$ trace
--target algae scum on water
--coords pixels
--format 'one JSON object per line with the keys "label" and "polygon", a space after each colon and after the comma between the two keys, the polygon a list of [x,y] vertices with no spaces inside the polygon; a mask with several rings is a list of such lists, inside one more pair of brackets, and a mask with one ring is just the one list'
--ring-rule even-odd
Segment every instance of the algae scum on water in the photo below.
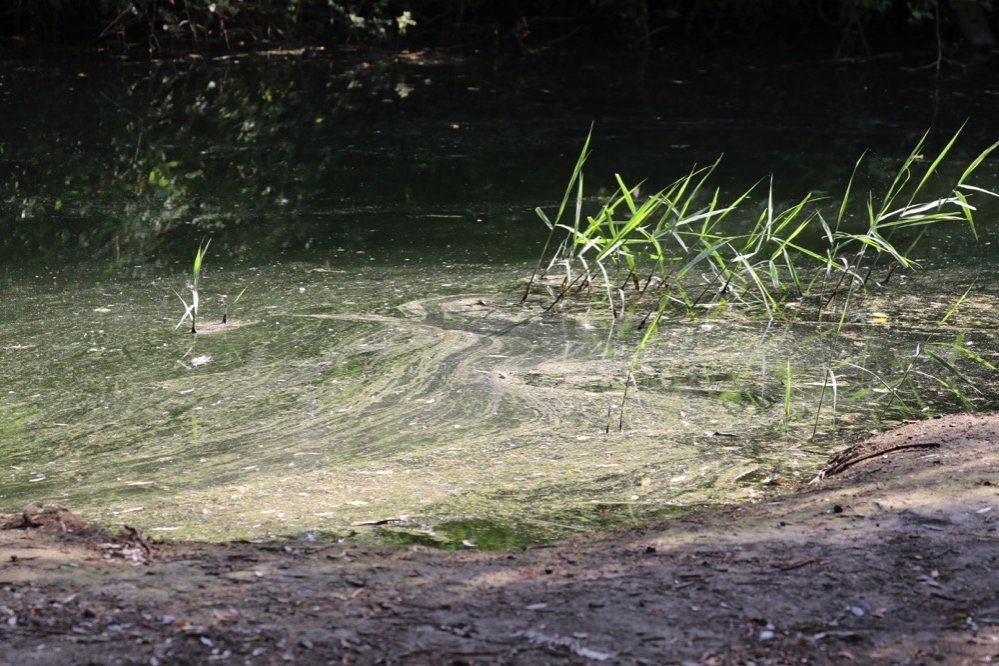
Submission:
{"label": "algae scum on water", "polygon": [[[274,270],[240,303],[247,320],[210,336],[175,333],[167,281],[145,276],[88,287],[58,280],[44,288],[18,287],[19,306],[42,316],[21,319],[1,353],[14,381],[4,396],[5,467],[4,502],[13,506],[38,496],[58,500],[106,523],[126,522],[158,536],[224,538],[315,534],[319,537],[378,531],[449,544],[439,525],[462,525],[462,540],[497,546],[542,540],[659,510],[660,498],[694,502],[718,493],[709,489],[731,472],[711,454],[679,436],[708,429],[736,430],[745,408],[714,414],[699,426],[697,399],[681,397],[649,421],[648,429],[606,436],[600,432],[621,354],[605,329],[554,319],[508,328],[525,317],[523,306],[502,294],[441,296],[411,300],[405,291],[386,293],[385,280],[422,293],[449,291],[420,268],[424,281],[416,284],[407,270],[365,269],[350,277],[304,264]],[[240,284],[258,276],[226,270],[209,279]],[[494,266],[480,272],[483,282],[497,278]],[[503,536],[470,538],[468,530]],[[513,286],[522,268],[505,276]],[[209,316],[202,293],[202,322]],[[459,285],[475,293],[477,284]],[[481,268],[462,266],[469,275]]]}
{"label": "algae scum on water", "polygon": [[[830,447],[906,409],[931,411],[960,407],[951,390],[907,368],[918,345],[926,343],[925,323],[939,320],[968,277],[965,272],[940,270],[900,277],[888,299],[871,300],[887,319],[878,325],[859,319],[834,336],[812,322],[759,322],[720,307],[693,319],[671,316],[630,367],[642,333],[642,307],[612,321],[603,304],[578,302],[560,312],[542,315],[548,295],[519,302],[526,266],[350,266],[349,270],[300,262],[255,269],[212,265],[209,257],[202,284],[200,323],[221,317],[221,298],[251,283],[227,326],[206,335],[176,332],[176,287],[184,277],[143,269],[106,281],[86,272],[9,280],[6,290],[22,315],[12,319],[0,354],[9,379],[0,410],[4,445],[3,504],[11,508],[38,498],[57,500],[109,525],[125,523],[162,538],[341,538],[460,547],[514,547],[702,505],[763,496],[805,480],[821,465]],[[951,321],[984,327],[995,293],[969,295]],[[995,394],[979,364],[951,358],[980,391],[964,390],[976,406]],[[836,358],[836,406],[828,390],[822,410],[823,359]],[[606,432],[609,413],[616,424],[629,367],[632,392],[626,400],[623,429]],[[963,345],[994,360],[987,338],[968,331]],[[884,386],[909,373],[896,401]],[[932,282],[941,303],[920,297]]]}
{"label": "algae scum on water", "polygon": [[[208,239],[200,242],[184,297],[182,274],[139,266],[109,279],[82,268],[49,275],[7,277],[6,291],[13,306],[1,355],[9,379],[2,400],[3,502],[12,507],[34,499],[58,500],[105,524],[126,523],[158,537],[219,539],[287,537],[371,540],[456,547],[509,548],[710,504],[755,498],[801,484],[820,467],[831,449],[876,426],[939,411],[994,405],[996,349],[983,331],[994,330],[997,294],[979,286],[979,274],[954,265],[917,272],[920,232],[904,254],[891,241],[895,231],[962,221],[977,235],[972,206],[961,190],[927,202],[917,196],[952,144],[953,138],[911,192],[914,150],[877,208],[868,202],[867,231],[848,231],[849,185],[832,228],[809,196],[789,208],[775,209],[772,188],[755,225],[726,236],[717,224],[749,201],[748,192],[729,205],[699,193],[712,169],[697,171],[643,200],[623,182],[595,215],[583,217],[582,154],[553,222],[538,209],[548,227],[567,236],[528,280],[528,266],[420,261],[389,264],[335,254],[324,263],[288,262],[262,267],[212,266]],[[830,246],[823,253],[805,240],[808,224],[819,225]],[[992,145],[957,180],[962,188]],[[573,223],[562,220],[575,190]]]}

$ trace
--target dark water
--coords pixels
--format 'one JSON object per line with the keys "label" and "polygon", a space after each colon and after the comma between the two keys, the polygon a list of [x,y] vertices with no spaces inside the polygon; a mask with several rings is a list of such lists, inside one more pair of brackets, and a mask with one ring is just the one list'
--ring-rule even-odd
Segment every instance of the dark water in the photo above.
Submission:
{"label": "dark water", "polygon": [[[594,126],[586,190],[596,196],[614,186],[613,173],[655,189],[724,154],[715,185],[733,193],[772,173],[776,197],[792,200],[809,189],[839,195],[860,153],[869,150],[857,182],[883,184],[926,129],[934,128],[931,151],[968,120],[953,161],[960,166],[998,137],[999,80],[987,70],[948,70],[938,79],[920,58],[866,62],[752,63],[721,54],[695,59],[659,53],[646,62],[581,63],[574,57],[514,61],[421,54],[394,57],[344,53],[281,58],[243,57],[134,63],[88,60],[9,61],[0,72],[0,289],[3,321],[0,414],[0,509],[42,497],[60,499],[96,517],[180,536],[342,535],[379,529],[383,539],[510,546],[710,502],[757,496],[772,490],[771,478],[798,479],[818,466],[831,445],[900,414],[875,377],[905,371],[919,343],[961,339],[991,360],[997,206],[979,209],[979,243],[958,228],[923,238],[916,254],[924,267],[867,309],[888,311],[893,327],[857,326],[835,344],[821,330],[677,321],[646,351],[640,406],[630,408],[626,432],[602,435],[638,335],[632,325],[611,326],[600,308],[537,321],[518,299],[545,235],[533,209],[556,207],[590,123]],[[218,334],[192,336],[176,329],[197,243],[212,238],[201,289],[203,320],[216,322],[227,307],[235,325]],[[912,412],[967,408],[931,375],[905,398]],[[839,414],[830,416],[821,367],[840,356]],[[958,330],[926,329],[972,284]],[[986,377],[965,397],[981,408],[995,402]],[[999,181],[999,161],[985,163],[975,182],[994,189]],[[794,405],[784,407],[784,372],[792,366]]]}
{"label": "dark water", "polygon": [[350,250],[376,247],[417,257],[450,241],[449,256],[499,260],[530,256],[540,233],[532,208],[556,202],[589,124],[594,123],[593,155],[588,172],[593,192],[612,184],[615,171],[634,182],[665,183],[724,154],[718,185],[738,187],[773,173],[778,192],[791,199],[806,190],[841,190],[859,153],[871,150],[864,176],[883,179],[926,129],[937,128],[940,143],[967,119],[966,139],[957,149],[969,156],[995,139],[997,82],[989,70],[948,71],[938,81],[920,60],[746,64],[721,55],[699,60],[661,53],[646,63],[580,63],[574,58],[506,62],[428,55],[397,58],[339,54],[326,57],[195,59],[156,64],[89,61],[7,62],[0,78],[4,260],[8,266],[52,254],[123,261],[187,257],[192,242],[210,234],[227,256],[256,258],[342,246]]}

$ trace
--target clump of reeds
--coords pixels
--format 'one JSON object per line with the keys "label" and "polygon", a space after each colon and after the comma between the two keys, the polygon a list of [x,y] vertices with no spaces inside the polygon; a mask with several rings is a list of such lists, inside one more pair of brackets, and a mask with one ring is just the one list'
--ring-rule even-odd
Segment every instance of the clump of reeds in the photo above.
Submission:
{"label": "clump of reeds", "polygon": [[[539,208],[537,213],[550,232],[523,301],[543,276],[551,298],[546,310],[599,286],[613,321],[625,314],[627,291],[634,293],[629,303],[653,303],[639,323],[644,330],[625,377],[631,377],[638,357],[668,310],[677,308],[692,318],[698,309],[729,306],[752,318],[781,319],[809,304],[820,321],[837,297],[842,304],[835,316],[837,334],[846,320],[851,298],[864,293],[875,275],[886,286],[896,270],[916,267],[910,253],[930,225],[965,224],[977,240],[972,195],[999,193],[972,185],[967,181],[999,145],[997,141],[977,155],[942,196],[928,195],[929,184],[960,135],[960,128],[930,162],[921,157],[929,134],[921,137],[883,193],[855,194],[855,178],[864,156],[856,161],[842,197],[834,204],[811,192],[789,206],[778,208],[774,202],[773,179],[769,179],[764,205],[752,210],[750,195],[763,181],[725,202],[721,190],[708,184],[720,161],[692,170],[663,188],[641,199],[639,189],[615,175],[617,187],[592,215],[584,215],[584,167],[589,151],[591,127],[553,221]],[[956,376],[963,377],[954,365],[932,349],[936,342],[917,349],[916,356],[930,358]],[[837,378],[831,367],[825,368],[819,410],[829,388],[835,405]],[[785,425],[790,417],[791,365],[785,374]],[[904,231],[915,231],[915,240],[902,250],[893,240]],[[949,347],[955,352],[992,367],[957,341]],[[911,364],[902,379],[887,386],[892,399],[914,371]],[[952,384],[925,374],[962,398]],[[564,219],[574,194],[575,204],[571,220]]]}
{"label": "clump of reeds", "polygon": [[[693,170],[651,195],[639,200],[636,188],[615,174],[617,188],[593,215],[583,215],[583,168],[589,151],[589,134],[553,222],[539,207],[536,212],[551,232],[525,298],[540,274],[559,274],[562,286],[554,298],[560,302],[581,291],[580,286],[601,285],[612,314],[620,316],[624,303],[614,301],[626,288],[657,294],[659,306],[646,321],[651,332],[667,308],[674,304],[693,316],[696,306],[728,304],[776,318],[782,316],[789,302],[813,301],[822,313],[837,295],[846,298],[867,285],[880,265],[885,284],[897,268],[914,268],[909,249],[899,249],[891,240],[902,230],[923,230],[929,225],[964,222],[977,239],[971,195],[978,193],[999,195],[966,182],[999,143],[987,147],[967,167],[945,196],[924,196],[927,185],[961,133],[959,129],[921,173],[916,173],[928,135],[923,135],[882,195],[855,196],[854,179],[863,157],[858,160],[832,218],[828,219],[827,201],[811,192],[784,209],[775,206],[772,178],[762,208],[751,210],[749,196],[759,183],[725,203],[719,188],[707,185],[719,162]],[[848,217],[863,219],[865,228],[860,232],[846,230],[844,222]],[[575,212],[571,221],[563,221],[574,190]],[[559,230],[565,234],[549,255],[549,249]],[[820,237],[820,243],[800,241]],[[859,200],[859,216],[853,209]]]}

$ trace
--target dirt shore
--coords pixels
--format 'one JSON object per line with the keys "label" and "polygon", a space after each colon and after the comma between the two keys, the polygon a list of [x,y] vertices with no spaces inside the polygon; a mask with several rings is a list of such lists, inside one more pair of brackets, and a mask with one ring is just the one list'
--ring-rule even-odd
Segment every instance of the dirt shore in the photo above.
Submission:
{"label": "dirt shore", "polygon": [[354,664],[827,664],[969,664],[999,662],[999,414],[953,416],[905,425],[861,443],[831,461],[822,480],[774,501],[703,511],[690,516],[517,552],[442,552],[416,548],[384,550],[329,544],[277,543],[150,543],[137,534],[113,536],[58,507],[36,504],[2,518],[0,534],[0,664]]}

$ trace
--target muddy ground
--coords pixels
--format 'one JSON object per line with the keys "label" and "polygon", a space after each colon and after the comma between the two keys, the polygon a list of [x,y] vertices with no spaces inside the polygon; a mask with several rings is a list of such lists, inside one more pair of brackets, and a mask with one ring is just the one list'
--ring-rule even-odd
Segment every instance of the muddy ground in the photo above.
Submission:
{"label": "muddy ground", "polygon": [[906,425],[862,443],[830,462],[824,479],[774,501],[704,511],[682,518],[517,552],[439,552],[416,547],[388,550],[326,544],[280,543],[150,543],[135,533],[114,537],[58,508],[38,504],[4,518],[0,538],[0,664],[327,664],[571,664],[580,663],[659,664],[966,664],[999,662],[999,415],[962,415]]}

